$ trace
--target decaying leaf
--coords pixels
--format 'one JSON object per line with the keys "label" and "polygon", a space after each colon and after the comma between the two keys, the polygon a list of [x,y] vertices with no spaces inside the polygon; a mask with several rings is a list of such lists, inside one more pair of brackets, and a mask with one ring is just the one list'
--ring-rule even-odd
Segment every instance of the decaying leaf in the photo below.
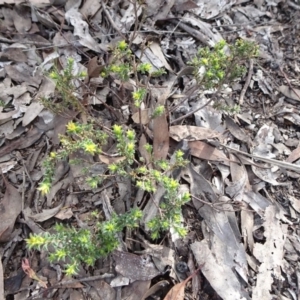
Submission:
{"label": "decaying leaf", "polygon": [[55,213],[55,218],[60,220],[64,220],[69,219],[73,216],[73,213],[71,208],[67,208],[65,209],[61,209],[56,215]]}
{"label": "decaying leaf", "polygon": [[258,272],[256,285],[253,291],[252,299],[257,300],[261,299],[272,300],[274,296],[270,294],[271,286],[275,279],[280,279],[281,275],[281,267],[283,263],[284,251],[284,245],[286,237],[288,224],[282,224],[278,218],[275,206],[268,206],[265,211],[264,232],[264,236],[266,240],[264,244],[260,243],[255,243],[253,253],[255,257],[259,260],[260,264]]}
{"label": "decaying leaf", "polygon": [[139,111],[138,111],[132,115],[132,120],[137,124],[142,124],[144,125],[149,123],[150,121],[150,110],[148,109],[144,109]]}
{"label": "decaying leaf", "polygon": [[236,3],[236,0],[211,0],[213,1],[207,0],[194,0],[198,7],[193,10],[196,15],[199,16],[204,19],[211,19],[215,17],[229,8]]}
{"label": "decaying leaf", "polygon": [[171,67],[166,60],[164,55],[159,44],[154,42],[152,43],[151,43],[149,47],[154,55],[159,58],[159,59],[163,64],[164,67],[168,70],[172,72],[173,72],[172,68]]}
{"label": "decaying leaf", "polygon": [[200,242],[196,242],[191,245],[191,249],[196,260],[199,265],[204,265],[201,269],[202,274],[206,277],[210,284],[217,293],[222,299],[238,300],[245,299],[250,300],[251,298],[244,289],[242,285],[235,275],[231,268],[225,264],[220,264],[210,249],[207,240],[203,240]]}
{"label": "decaying leaf", "polygon": [[187,283],[199,270],[198,268],[192,275],[191,275],[186,279],[184,281],[177,284],[168,292],[164,299],[165,300],[183,300],[184,298],[184,293],[185,287]]}
{"label": "decaying leaf", "polygon": [[65,17],[74,27],[74,36],[78,36],[80,40],[79,41],[82,45],[96,52],[106,51],[106,48],[102,45],[96,42],[90,34],[88,24],[84,21],[80,12],[78,12],[78,7],[74,6],[66,12]]}
{"label": "decaying leaf", "polygon": [[0,163],[0,168],[3,174],[7,173],[10,170],[18,163],[15,161],[10,161],[8,162]]}
{"label": "decaying leaf", "polygon": [[158,291],[170,284],[167,280],[163,280],[158,282],[152,286],[151,287],[143,296],[141,299],[141,300],[145,300],[148,297],[154,294]]}
{"label": "decaying leaf", "polygon": [[278,88],[278,89],[281,93],[287,97],[292,99],[295,100],[300,101],[300,89],[296,89],[294,88],[293,90],[288,86],[283,85]]}
{"label": "decaying leaf", "polygon": [[224,153],[219,150],[216,148],[207,144],[207,143],[200,141],[191,141],[188,143],[190,148],[191,154],[192,155],[199,158],[207,160],[217,161],[223,163],[227,165],[229,164],[229,160]]}
{"label": "decaying leaf", "polygon": [[248,144],[249,142],[250,144],[250,139],[248,135],[229,117],[227,116],[225,117],[226,123],[226,125],[228,129],[234,137],[235,137],[241,141],[242,141]]}
{"label": "decaying leaf", "polygon": [[134,300],[141,300],[149,288],[151,284],[151,280],[138,280],[124,287],[122,291],[122,296],[127,299]]}
{"label": "decaying leaf", "polygon": [[195,126],[183,125],[176,125],[170,127],[170,137],[171,137],[177,141],[181,141],[183,139],[187,139],[188,141],[203,140],[208,139],[217,138],[221,141],[223,141],[224,137],[219,133],[215,131],[208,128],[199,127]]}
{"label": "decaying leaf", "polygon": [[109,156],[101,154],[99,154],[99,158],[101,162],[107,165],[120,162],[124,160],[126,158],[123,156]]}
{"label": "decaying leaf", "polygon": [[62,204],[61,204],[56,207],[51,209],[45,209],[40,213],[35,214],[30,216],[30,218],[34,220],[36,222],[42,222],[47,220],[54,216],[58,213],[62,206]]}
{"label": "decaying leaf", "polygon": [[41,280],[36,274],[30,266],[29,260],[26,258],[25,257],[22,261],[22,268],[25,273],[31,278],[37,281],[38,281],[39,284],[46,289],[47,289],[47,283]]}
{"label": "decaying leaf", "polygon": [[9,241],[12,232],[14,228],[15,221],[17,217],[20,213],[22,209],[22,199],[20,194],[16,188],[9,183],[2,173],[2,176],[6,190],[4,196],[1,201],[0,206],[0,216],[1,220],[0,225],[0,242],[4,242]]}
{"label": "decaying leaf", "polygon": [[20,138],[15,140],[7,145],[0,148],[0,157],[5,155],[16,149],[22,149],[26,148],[30,146],[40,139],[41,136],[43,135],[44,131],[39,129],[36,127],[33,128],[33,129],[29,131],[26,135]]}
{"label": "decaying leaf", "polygon": [[298,148],[294,149],[286,160],[286,162],[292,163],[293,162],[300,158],[300,147],[296,147]]}
{"label": "decaying leaf", "polygon": [[140,256],[130,253],[117,251],[113,251],[113,256],[116,263],[116,271],[123,276],[128,278],[133,281],[138,280],[148,280],[153,278],[160,274],[151,260],[150,256]]}
{"label": "decaying leaf", "polygon": [[25,127],[26,126],[32,122],[39,114],[44,108],[44,106],[39,102],[32,102],[28,107],[23,117],[22,125]]}

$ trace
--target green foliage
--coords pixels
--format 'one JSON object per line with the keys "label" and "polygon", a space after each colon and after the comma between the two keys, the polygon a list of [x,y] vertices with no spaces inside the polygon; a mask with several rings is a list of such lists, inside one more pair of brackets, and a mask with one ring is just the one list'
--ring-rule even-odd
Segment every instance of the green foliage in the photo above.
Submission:
{"label": "green foliage", "polygon": [[41,101],[45,107],[52,111],[56,113],[61,113],[67,108],[71,108],[76,109],[82,111],[83,108],[75,92],[76,88],[73,81],[84,79],[87,75],[84,71],[75,75],[73,74],[74,62],[74,58],[70,58],[67,60],[67,64],[66,68],[60,71],[55,66],[49,74],[49,77],[55,82],[56,86],[57,94],[60,99],[56,99],[54,103],[52,99],[42,98]]}
{"label": "green foliage", "polygon": [[138,89],[134,92],[132,93],[132,97],[134,101],[134,103],[136,107],[140,107],[147,93],[147,90],[144,88],[140,88]]}
{"label": "green foliage", "polygon": [[118,240],[117,235],[122,232],[124,228],[134,228],[138,226],[138,222],[142,216],[142,212],[137,209],[132,209],[131,211],[121,216],[113,215],[109,221],[101,222],[97,222],[94,228],[84,229],[77,229],[74,227],[67,227],[57,223],[54,228],[55,233],[51,234],[47,232],[39,235],[31,235],[26,241],[29,249],[38,249],[36,250],[46,249],[46,251],[51,244],[54,250],[49,256],[49,260],[52,262],[57,261],[67,262],[65,272],[68,275],[73,275],[77,273],[80,263],[84,263],[88,266],[93,266],[96,260],[101,257],[105,256],[110,253],[118,247]]}
{"label": "green foliage", "polygon": [[[116,142],[116,150],[121,158],[118,162],[108,165],[108,172],[104,175],[90,175],[88,168],[82,170],[88,185],[93,189],[107,178],[116,175],[129,178],[136,187],[144,190],[151,195],[161,188],[165,191],[156,216],[147,225],[151,232],[151,237],[156,240],[162,232],[171,229],[182,237],[188,232],[182,224],[181,207],[191,199],[189,193],[180,192],[180,184],[172,175],[175,170],[186,165],[182,150],[176,151],[171,160],[154,160],[153,151],[151,144],[146,144],[145,148],[150,157],[150,162],[146,164],[141,160],[137,162],[136,157],[137,142],[135,130],[131,129],[126,130],[119,124],[115,124],[112,128],[111,136]],[[110,220],[100,221],[98,212],[92,212],[91,216],[95,221],[95,225],[91,228],[82,229],[71,226],[55,225],[53,234],[47,233],[39,235],[31,235],[26,241],[29,249],[48,249],[51,244],[53,250],[49,256],[50,261],[63,261],[67,264],[65,271],[69,276],[77,273],[80,263],[92,266],[98,258],[106,255],[118,247],[118,237],[125,228],[135,228],[139,226],[139,220],[143,217],[143,213],[138,209],[133,209],[122,215],[113,215]],[[197,55],[190,63],[195,69],[195,75],[199,84],[206,88],[220,88],[223,84],[231,81],[245,73],[244,61],[257,55],[257,46],[250,42],[239,40],[233,45],[227,45],[225,41],[220,41],[211,51],[208,47],[200,49]],[[107,134],[97,128],[93,121],[86,124],[70,121],[66,127],[66,134],[60,136],[61,148],[55,152],[51,152],[44,162],[44,177],[38,188],[42,194],[46,194],[50,191],[57,162],[62,159],[67,160],[73,152],[80,150],[89,155],[100,154],[108,138]],[[148,63],[136,63],[134,57],[125,41],[120,41],[112,52],[112,57],[109,64],[100,75],[104,77],[111,75],[118,77],[122,82],[127,81],[133,75],[137,84],[131,96],[134,105],[139,108],[146,98],[148,91],[145,87],[139,87],[138,79],[139,73],[149,77],[160,76],[166,72],[162,69],[151,74],[152,65]],[[76,98],[74,80],[83,78],[86,74],[73,74],[74,61],[69,59],[66,68],[60,72],[55,67],[49,75],[56,83],[56,89],[61,101],[55,105],[45,100],[51,110],[59,110],[60,106],[82,109],[80,103]],[[153,110],[152,118],[161,116],[164,112],[164,106],[160,105]],[[232,108],[223,106],[219,104],[219,108],[232,113],[238,110],[238,105]],[[69,160],[70,163],[81,163],[81,161]]]}
{"label": "green foliage", "polygon": [[232,45],[228,45],[224,40],[217,43],[213,49],[209,49],[208,47],[202,48],[198,51],[197,55],[188,63],[196,68],[194,74],[199,84],[208,89],[217,88],[226,83],[230,83],[237,78],[244,75],[246,71],[246,69],[243,64],[247,59],[252,58],[258,55],[258,48],[255,43],[239,39]]}
{"label": "green foliage", "polygon": [[[191,200],[189,193],[180,191],[180,185],[177,179],[173,177],[174,171],[186,165],[182,150],[176,151],[173,155],[171,160],[154,160],[153,151],[151,144],[144,145],[151,159],[147,164],[142,160],[137,161],[137,132],[133,129],[126,129],[119,124],[114,124],[110,136],[115,142],[115,148],[120,160],[107,166],[107,172],[103,175],[91,175],[89,168],[82,170],[88,185],[93,189],[105,180],[114,176],[128,177],[136,187],[145,191],[152,197],[159,188],[163,188],[164,194],[158,209],[158,214],[146,224],[151,233],[152,239],[157,239],[161,233],[170,229],[182,237],[187,234],[187,230],[183,225],[182,206]],[[123,215],[113,215],[110,220],[100,221],[98,212],[92,212],[91,216],[97,220],[92,228],[82,229],[71,226],[55,225],[53,234],[31,235],[26,241],[30,249],[51,249],[55,250],[48,256],[51,261],[64,261],[66,265],[65,272],[70,275],[75,274],[81,262],[90,266],[94,264],[97,258],[105,256],[118,247],[118,237],[125,228],[135,228],[139,226],[139,221],[143,216],[143,212],[137,209],[132,209]],[[200,49],[197,55],[190,63],[197,71],[195,75],[199,84],[206,88],[218,89],[224,84],[234,80],[245,73],[244,62],[248,59],[257,56],[257,47],[252,43],[239,39],[234,45],[229,45],[223,41],[219,43],[211,50],[207,48]],[[50,191],[57,162],[62,159],[74,163],[81,163],[81,161],[70,160],[69,155],[79,150],[90,155],[102,154],[102,148],[108,139],[108,134],[98,129],[93,120],[86,124],[70,121],[66,127],[66,133],[60,137],[61,147],[58,151],[50,153],[44,162],[44,177],[38,188],[44,195]],[[141,74],[148,78],[162,75],[166,71],[162,69],[151,73],[152,66],[148,63],[136,63],[135,58],[125,41],[120,41],[112,51],[112,56],[109,64],[100,75],[104,77],[115,76],[123,82],[132,77],[137,82],[131,95],[133,104],[139,108],[146,98],[148,91],[145,85],[141,85],[138,79]],[[57,92],[61,100],[59,104],[65,107],[80,108],[80,102],[76,99],[74,80],[82,78],[85,74],[73,75],[74,60],[69,59],[66,69],[59,72],[56,68],[49,75],[56,83]],[[158,117],[165,113],[163,105],[157,105],[152,114],[153,118]],[[230,113],[238,112],[239,106],[230,107],[219,104],[219,108]],[[200,68],[203,72],[199,73]]]}
{"label": "green foliage", "polygon": [[[42,194],[47,194],[50,190],[53,179],[56,164],[59,159],[67,159],[70,154],[78,150],[83,150],[87,154],[93,155],[101,152],[101,148],[106,142],[108,137],[107,134],[102,131],[95,128],[95,124],[92,123],[88,124],[82,124],[70,121],[66,127],[67,131],[66,135],[60,136],[60,140],[62,148],[56,152],[51,152],[49,156],[45,159],[43,164],[44,170],[44,177],[42,181],[39,185],[38,190],[42,192]],[[95,188],[101,181],[97,178],[93,178],[89,177],[87,181],[91,188]]]}
{"label": "green foliage", "polygon": [[[110,64],[102,71],[101,76],[106,77],[110,75],[114,75],[118,77],[121,81],[125,82],[129,80],[131,74],[135,74],[135,72],[139,72],[141,74],[146,74],[150,77],[158,77],[166,73],[165,69],[160,69],[151,73],[152,65],[149,63],[140,63],[136,64],[134,57],[126,42],[121,40],[114,49],[112,53],[112,58]],[[135,105],[139,107],[139,102],[135,102]],[[139,101],[142,95],[139,95]]]}
{"label": "green foliage", "polygon": [[152,114],[152,118],[155,118],[160,116],[163,115],[163,114],[165,110],[163,105],[158,105],[160,106],[157,106],[154,110]]}
{"label": "green foliage", "polygon": [[[115,140],[118,155],[125,158],[119,162],[108,165],[109,175],[89,176],[85,179],[91,188],[96,188],[106,177],[117,175],[130,178],[137,187],[151,193],[155,193],[159,185],[165,189],[164,197],[159,209],[159,215],[147,224],[153,239],[159,238],[160,232],[173,228],[181,237],[187,233],[182,224],[181,206],[190,200],[189,193],[180,194],[179,189],[179,182],[170,176],[173,171],[186,164],[181,150],[174,153],[174,163],[166,160],[155,161],[152,154],[152,146],[148,144],[144,146],[151,156],[151,163],[156,169],[151,168],[141,162],[137,162],[135,158],[136,152],[136,133],[133,129],[124,130],[121,125],[115,124],[112,128],[112,136]],[[95,229],[78,229],[56,225],[54,234],[32,235],[27,239],[27,243],[30,248],[39,249],[52,245],[55,250],[49,257],[50,261],[65,260],[71,261],[66,265],[66,274],[75,274],[81,261],[89,265],[93,265],[96,259],[113,251],[118,245],[116,234],[122,232],[124,227],[133,228],[138,226],[138,221],[142,216],[142,212],[136,208],[123,215],[114,215],[110,220],[103,222],[98,222]],[[56,152],[51,152],[49,156],[44,162],[45,171],[43,180],[40,184],[38,189],[45,195],[50,191],[56,164],[59,159],[66,159],[73,151],[82,150],[86,153],[93,155],[102,151],[101,149],[107,139],[107,135],[95,127],[93,123],[89,124],[82,124],[75,122],[68,122],[66,135],[60,136],[61,149]],[[158,108],[158,112],[163,112],[163,108]]]}

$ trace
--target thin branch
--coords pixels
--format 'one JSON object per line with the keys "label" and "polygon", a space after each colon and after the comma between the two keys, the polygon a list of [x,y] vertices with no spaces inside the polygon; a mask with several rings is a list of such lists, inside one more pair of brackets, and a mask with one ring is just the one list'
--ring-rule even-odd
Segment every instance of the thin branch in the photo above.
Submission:
{"label": "thin branch", "polygon": [[239,100],[239,104],[242,105],[244,101],[244,97],[246,92],[248,88],[252,77],[253,71],[253,59],[249,59],[249,69],[246,81],[244,86],[241,92]]}

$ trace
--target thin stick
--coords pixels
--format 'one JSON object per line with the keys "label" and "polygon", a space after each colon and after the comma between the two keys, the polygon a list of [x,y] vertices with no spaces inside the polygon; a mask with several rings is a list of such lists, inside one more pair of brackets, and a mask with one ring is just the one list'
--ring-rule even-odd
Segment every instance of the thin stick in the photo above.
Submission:
{"label": "thin stick", "polygon": [[249,69],[246,81],[244,86],[241,92],[239,100],[239,104],[242,105],[244,102],[244,97],[246,92],[248,88],[252,77],[253,71],[253,59],[249,59]]}

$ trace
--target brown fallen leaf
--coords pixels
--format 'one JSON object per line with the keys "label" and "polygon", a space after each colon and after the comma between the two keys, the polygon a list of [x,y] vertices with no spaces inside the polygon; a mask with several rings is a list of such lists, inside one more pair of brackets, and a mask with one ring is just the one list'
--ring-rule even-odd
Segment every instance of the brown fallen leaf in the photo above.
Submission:
{"label": "brown fallen leaf", "polygon": [[36,75],[33,78],[31,75],[32,70],[24,63],[20,63],[16,65],[7,65],[4,67],[7,74],[11,79],[17,82],[25,82],[32,86],[38,88],[41,82],[41,78],[40,77]]}
{"label": "brown fallen leaf", "polygon": [[41,286],[47,289],[47,285],[46,282],[42,281],[36,274],[32,269],[30,266],[29,262],[27,258],[24,258],[22,261],[22,268],[23,270],[30,278],[35,280],[38,281]]}
{"label": "brown fallen leaf", "polygon": [[182,282],[175,285],[167,294],[164,299],[165,300],[183,300],[184,298],[184,294],[185,286],[190,279],[193,278],[200,269],[203,266],[201,266],[192,274]]}
{"label": "brown fallen leaf", "polygon": [[292,163],[293,162],[300,158],[300,147],[296,147],[298,148],[294,149],[286,160],[286,162]]}
{"label": "brown fallen leaf", "polygon": [[10,47],[5,49],[0,54],[0,61],[6,61],[23,62],[27,62],[27,57],[22,50],[23,49]]}
{"label": "brown fallen leaf", "polygon": [[65,208],[67,209],[63,209],[58,212],[55,216],[55,218],[62,220],[69,219],[73,216],[73,213],[71,208]]}
{"label": "brown fallen leaf", "polygon": [[155,284],[143,295],[142,300],[144,300],[150,296],[154,294],[163,288],[164,288],[168,285],[170,284],[167,280],[163,280],[161,281],[160,281]]}
{"label": "brown fallen leaf", "polygon": [[22,209],[22,199],[17,189],[9,183],[6,179],[2,173],[3,180],[6,188],[5,194],[0,204],[0,220],[1,218],[0,227],[0,242],[7,242],[10,238],[11,232],[13,231],[16,218],[20,213]]}
{"label": "brown fallen leaf", "polygon": [[[139,112],[140,111],[138,111],[132,115],[132,119],[136,124],[140,124],[140,123],[144,125],[149,123],[151,119],[150,118],[149,113],[149,109],[144,109]],[[141,112],[141,116],[140,114]]]}
{"label": "brown fallen leaf", "polygon": [[40,113],[44,108],[43,104],[37,101],[38,102],[33,102],[28,106],[26,111],[23,117],[22,124],[23,127],[25,127],[31,123]]}
{"label": "brown fallen leaf", "polygon": [[189,144],[191,155],[195,156],[199,158],[207,160],[218,161],[223,163],[227,165],[229,164],[229,160],[223,152],[201,141],[190,141]]}
{"label": "brown fallen leaf", "polygon": [[241,141],[246,142],[244,143],[250,144],[251,142],[251,140],[249,136],[245,133],[243,129],[234,122],[229,116],[225,116],[226,125],[228,129],[233,136]]}
{"label": "brown fallen leaf", "polygon": [[60,210],[62,206],[62,204],[61,204],[56,207],[51,209],[45,209],[40,213],[34,214],[36,215],[31,215],[30,218],[34,220],[36,222],[43,222],[51,218],[57,214]]}
{"label": "brown fallen leaf", "polygon": [[122,295],[123,299],[138,300],[144,299],[143,298],[143,296],[149,288],[151,284],[151,280],[147,280],[143,281],[142,280],[138,280],[131,283],[127,286],[123,287],[122,291]]}
{"label": "brown fallen leaf", "polygon": [[13,15],[13,19],[14,25],[18,33],[24,34],[25,33],[29,31],[32,25],[30,9],[30,7],[28,7],[21,5],[15,5],[14,8]]}
{"label": "brown fallen leaf", "polygon": [[100,74],[104,67],[98,64],[98,57],[96,56],[89,60],[87,70],[88,68],[88,77],[91,78],[98,78]]}
{"label": "brown fallen leaf", "polygon": [[158,117],[154,119],[153,134],[154,137],[153,142],[153,151],[154,159],[157,160],[162,159],[166,159],[169,149],[169,133],[167,120],[165,115],[163,115]]}
{"label": "brown fallen leaf", "polygon": [[30,146],[40,139],[44,132],[44,130],[41,130],[36,127],[33,128],[33,129],[29,131],[26,135],[20,138],[15,140],[7,145],[3,147],[1,147],[0,152],[0,157],[10,153],[15,150],[18,149],[22,149],[26,148]]}
{"label": "brown fallen leaf", "polygon": [[177,141],[181,141],[183,139],[187,139],[188,141],[203,140],[207,139],[218,138],[222,143],[224,139],[224,138],[221,133],[220,133],[208,128],[194,126],[184,125],[176,125],[174,126],[170,126],[170,137]]}

